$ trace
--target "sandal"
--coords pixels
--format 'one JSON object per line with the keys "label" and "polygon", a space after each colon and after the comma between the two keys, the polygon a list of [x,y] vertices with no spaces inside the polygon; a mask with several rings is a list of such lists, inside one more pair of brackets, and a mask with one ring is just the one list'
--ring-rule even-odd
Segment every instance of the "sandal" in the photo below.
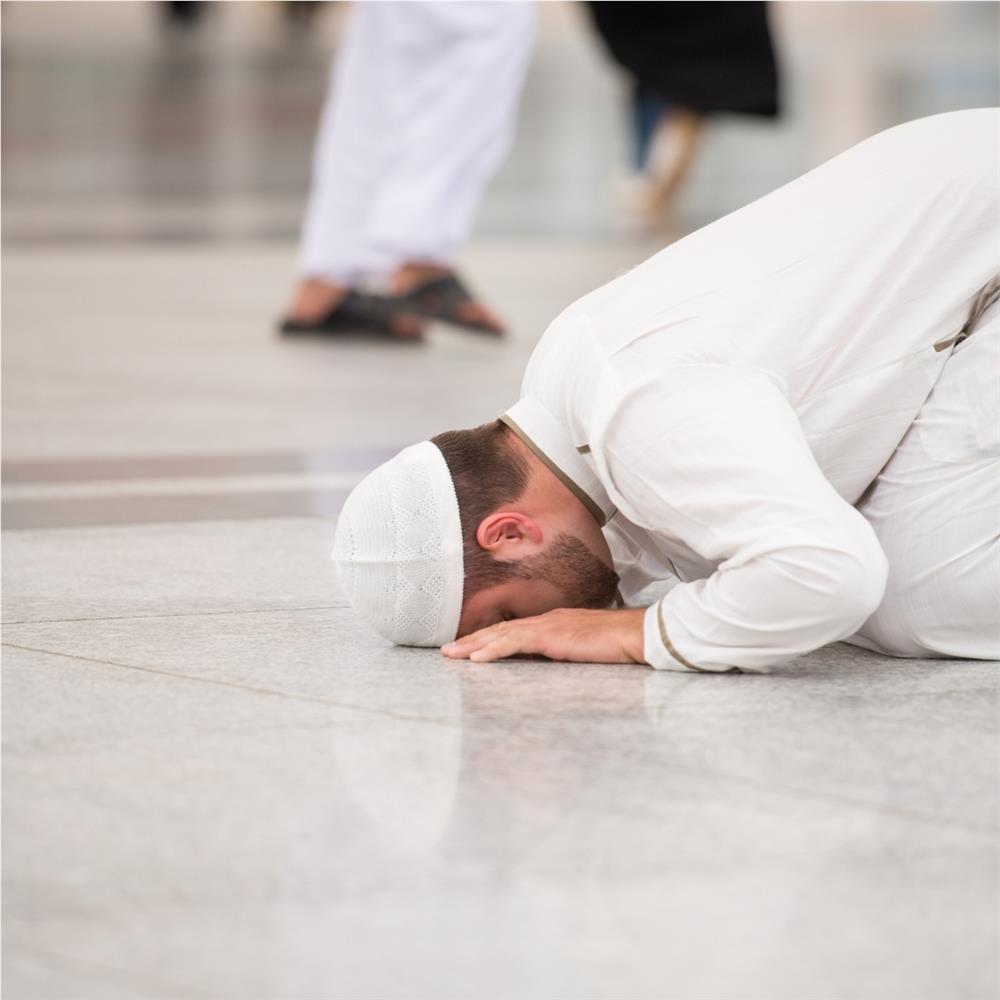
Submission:
{"label": "sandal", "polygon": [[422,331],[415,321],[406,322],[403,315],[393,315],[382,309],[373,296],[364,295],[350,290],[326,315],[315,321],[308,322],[285,318],[279,325],[279,333],[284,336],[316,334],[411,341],[420,340]]}
{"label": "sandal", "polygon": [[411,291],[402,295],[373,297],[386,320],[394,316],[416,316],[440,321],[472,331],[501,337],[506,330],[498,324],[484,320],[474,320],[463,317],[460,311],[462,306],[477,303],[468,289],[456,275],[448,274],[440,277],[433,278],[419,285]]}

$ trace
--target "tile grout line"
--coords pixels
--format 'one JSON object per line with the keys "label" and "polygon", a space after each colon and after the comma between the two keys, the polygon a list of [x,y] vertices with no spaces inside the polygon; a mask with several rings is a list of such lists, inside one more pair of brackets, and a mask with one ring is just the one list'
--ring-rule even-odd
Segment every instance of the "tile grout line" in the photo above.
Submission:
{"label": "tile grout line", "polygon": [[122,621],[130,621],[192,617],[279,613],[348,608],[350,605],[346,604],[282,608],[251,609],[227,611],[196,611],[162,614],[129,615],[102,617],[89,617],[58,619],[33,619],[2,621],[0,625],[5,626],[89,622]]}
{"label": "tile grout line", "polygon": [[209,998],[218,995],[203,992],[185,983],[183,990],[177,982],[165,980],[159,976],[89,959],[83,960],[44,948],[39,948],[32,944],[27,949],[50,971],[54,965],[57,970],[77,975],[85,971],[93,983],[93,977],[99,977],[107,981],[122,983],[132,988],[154,989],[160,991],[168,991],[162,994],[195,998]]}
{"label": "tile grout line", "polygon": [[23,458],[3,461],[0,471],[4,482],[14,487],[51,485],[73,487],[81,484],[181,480],[200,481],[215,478],[239,480],[271,476],[307,478],[331,476],[360,477],[389,458],[405,444],[400,442],[391,447],[373,445],[366,448],[320,448],[308,450],[253,452],[216,452],[185,454],[142,454],[40,458]]}
{"label": "tile grout line", "polygon": [[460,729],[460,725],[444,720],[350,704],[323,697],[298,694],[241,684],[231,681],[198,677],[160,668],[125,663],[66,653],[13,643],[2,642],[1,647],[53,656],[118,669],[133,670],[207,685],[230,688],[248,693],[328,706],[375,716],[403,721],[412,721]]}
{"label": "tile grout line", "polygon": [[[120,669],[133,670],[214,686],[230,688],[248,693],[329,706],[383,718],[419,722],[463,730],[463,725],[437,719],[349,704],[322,697],[301,695],[238,684],[234,682],[198,677],[152,667],[128,664],[3,642],[0,646]],[[957,829],[977,835],[995,837],[995,829],[976,823],[943,823],[931,816],[905,809],[889,808],[875,803],[857,800],[841,794],[818,794],[806,789],[751,777],[724,772],[685,767],[679,769],[698,775],[709,775],[726,781],[756,787],[771,794],[838,804],[852,808],[890,815],[905,822],[916,822],[946,829]]]}
{"label": "tile grout line", "polygon": [[[0,646],[119,669],[132,670],[198,683],[234,689],[248,693],[328,706],[382,718],[424,723],[463,730],[463,724],[415,715],[349,704],[323,697],[296,694],[215,679],[203,678],[153,667],[129,664],[55,651],[13,643],[3,642]],[[883,805],[857,800],[838,794],[817,794],[808,790],[751,777],[698,769],[679,768],[695,774],[708,774],[727,781],[750,785],[774,794],[817,800],[892,815],[901,820],[958,829],[979,835],[995,836],[996,829],[975,823],[943,823],[932,817],[905,809],[887,808]]]}
{"label": "tile grout line", "polygon": [[30,481],[7,483],[0,494],[4,501],[27,503],[49,500],[56,501],[87,499],[151,499],[174,496],[237,496],[249,493],[282,492],[334,492],[355,486],[363,476],[363,472],[339,473],[307,473],[223,475],[152,477],[38,483]]}
{"label": "tile grout line", "polygon": [[[67,741],[41,744],[22,741],[3,745],[2,752],[5,757],[23,759],[40,755],[52,756],[69,755],[81,752],[99,751],[113,747],[117,749],[146,745],[161,739],[170,738],[171,733],[158,733],[115,737],[113,742],[88,740],[73,742],[72,738]],[[197,732],[215,735],[225,735],[249,733],[308,733],[328,730],[330,723],[290,722],[263,725],[258,723],[228,726],[212,726],[201,728]]]}

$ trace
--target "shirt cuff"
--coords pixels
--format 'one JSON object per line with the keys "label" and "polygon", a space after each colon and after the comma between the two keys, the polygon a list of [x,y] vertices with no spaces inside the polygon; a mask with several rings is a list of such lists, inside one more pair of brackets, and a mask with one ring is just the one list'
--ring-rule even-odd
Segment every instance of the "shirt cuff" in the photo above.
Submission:
{"label": "shirt cuff", "polygon": [[644,656],[645,662],[656,669],[678,670],[687,672],[698,671],[697,667],[685,660],[673,647],[663,621],[661,602],[657,602],[646,610],[644,618]]}
{"label": "shirt cuff", "polygon": [[689,661],[673,645],[664,618],[661,600],[647,609],[644,618],[644,661],[655,669],[688,672],[709,672],[713,673],[735,671],[734,667],[701,667]]}

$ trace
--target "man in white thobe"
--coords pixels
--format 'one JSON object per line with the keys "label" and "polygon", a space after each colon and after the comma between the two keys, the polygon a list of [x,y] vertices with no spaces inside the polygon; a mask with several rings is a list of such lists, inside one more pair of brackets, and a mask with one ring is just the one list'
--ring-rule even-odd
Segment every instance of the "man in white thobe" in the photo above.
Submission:
{"label": "man in white thobe", "polygon": [[[882,132],[773,193],[680,241],[569,307],[547,329],[528,365],[521,400],[502,418],[503,448],[523,463],[525,486],[515,498],[498,482],[494,509],[478,498],[489,464],[471,487],[465,434],[478,448],[484,430],[452,432],[403,452],[358,487],[345,508],[334,554],[350,598],[377,631],[399,643],[444,645],[446,655],[484,660],[526,652],[566,659],[640,661],[658,668],[707,671],[763,670],[839,639],[898,656],[1000,657],[1000,305],[1000,110],[986,109],[935,116]],[[627,609],[606,610],[607,587],[576,587],[558,567],[569,562],[588,585],[613,565]],[[417,496],[421,530],[373,505],[371,490],[394,492],[396,499]],[[474,502],[490,512],[469,524],[465,508]],[[498,572],[480,572],[484,552]],[[561,564],[549,558],[560,543]]]}
{"label": "man in white thobe", "polygon": [[[534,6],[527,2],[449,2],[445,0],[395,1],[354,3],[333,70],[316,145],[312,183],[299,252],[299,281],[288,316],[296,332],[335,327],[335,312],[352,289],[373,284],[400,294],[450,271],[470,231],[482,192],[510,149],[516,128],[518,103],[534,37]],[[483,308],[470,300],[455,318],[493,322]]]}

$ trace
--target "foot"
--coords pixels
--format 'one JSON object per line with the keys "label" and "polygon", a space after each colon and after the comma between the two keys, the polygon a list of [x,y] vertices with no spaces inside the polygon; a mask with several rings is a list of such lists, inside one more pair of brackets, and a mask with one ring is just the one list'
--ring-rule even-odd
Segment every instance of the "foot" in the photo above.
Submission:
{"label": "foot", "polygon": [[[412,262],[401,265],[390,278],[391,291],[396,295],[405,295],[429,281],[453,274],[452,269],[443,266]],[[505,326],[498,316],[481,303],[474,301],[458,304],[454,311],[456,318],[468,323],[484,325],[498,333],[504,332]]]}
{"label": "foot", "polygon": [[[346,298],[350,290],[347,286],[320,279],[304,279],[297,287],[286,315],[286,320],[306,325],[319,323],[333,312]],[[387,321],[393,336],[405,339],[422,337],[423,324],[409,316],[396,316]]]}
{"label": "foot", "polygon": [[286,314],[288,319],[302,324],[317,323],[335,309],[347,295],[348,287],[318,279],[305,279],[298,285]]}

